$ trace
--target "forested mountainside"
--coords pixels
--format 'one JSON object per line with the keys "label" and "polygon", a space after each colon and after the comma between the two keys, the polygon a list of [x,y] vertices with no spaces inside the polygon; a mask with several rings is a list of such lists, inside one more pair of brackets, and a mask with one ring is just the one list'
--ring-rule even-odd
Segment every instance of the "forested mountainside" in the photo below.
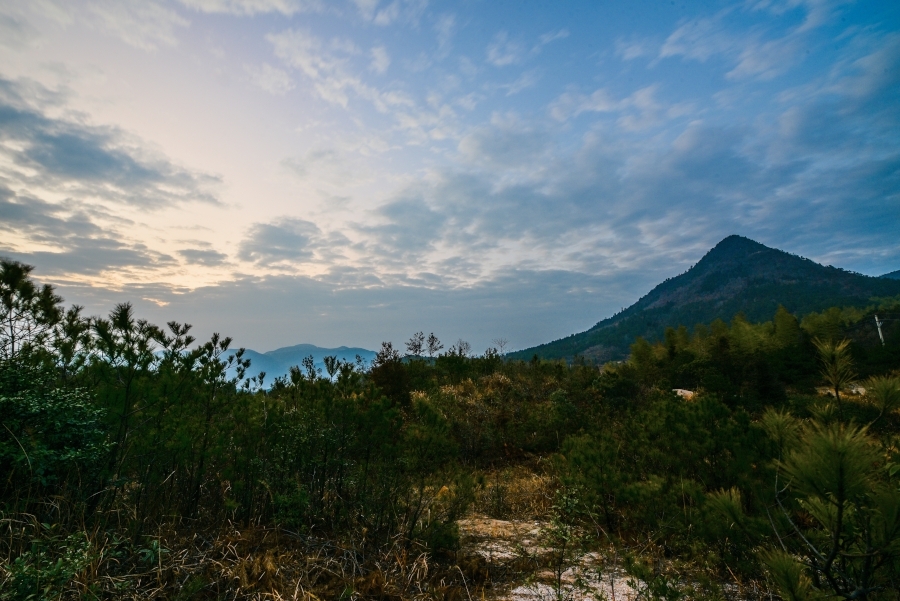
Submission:
{"label": "forested mountainside", "polygon": [[724,239],[706,254],[697,264],[681,275],[664,281],[630,307],[616,315],[601,321],[587,331],[545,344],[511,353],[510,358],[527,359],[535,355],[547,359],[583,357],[599,362],[624,359],[636,337],[659,341],[667,327],[692,326],[718,319],[728,320],[740,312],[749,322],[760,322],[770,319],[779,305],[784,306],[790,313],[801,316],[831,307],[865,307],[872,304],[874,298],[900,295],[900,281],[886,277],[869,277],[831,266],[824,266],[807,259],[765,246],[747,238],[734,235]]}

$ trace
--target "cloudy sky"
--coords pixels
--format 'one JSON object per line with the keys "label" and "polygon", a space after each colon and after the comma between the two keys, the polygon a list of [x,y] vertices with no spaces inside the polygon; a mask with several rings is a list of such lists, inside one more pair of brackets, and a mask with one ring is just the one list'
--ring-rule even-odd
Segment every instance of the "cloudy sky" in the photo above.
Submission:
{"label": "cloudy sky", "polygon": [[188,321],[200,337],[217,330],[258,351],[299,343],[376,347],[382,339],[400,343],[416,330],[433,331],[446,341],[467,338],[478,352],[499,337],[519,349],[583,330],[634,301],[663,279],[686,270],[720,239],[734,233],[823,262],[875,276],[900,267],[900,2],[809,0],[570,2],[478,0],[0,0],[0,255],[34,264],[37,278],[55,284],[66,300],[99,315],[125,299],[153,322]]}

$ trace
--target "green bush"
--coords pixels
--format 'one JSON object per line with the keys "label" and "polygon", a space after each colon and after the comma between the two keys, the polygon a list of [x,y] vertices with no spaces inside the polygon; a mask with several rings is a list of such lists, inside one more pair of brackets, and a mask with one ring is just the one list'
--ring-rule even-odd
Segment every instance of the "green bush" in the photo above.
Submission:
{"label": "green bush", "polygon": [[59,599],[71,581],[89,565],[93,558],[92,546],[83,533],[76,533],[65,537],[54,535],[46,525],[41,537],[33,541],[30,549],[19,555],[11,564],[4,566],[4,571],[8,572],[8,577],[0,590],[0,600],[18,601],[22,600],[47,601]]}
{"label": "green bush", "polygon": [[10,474],[2,484],[2,499],[7,500],[30,487],[45,491],[51,488],[58,490],[66,484],[77,487],[94,482],[108,450],[107,438],[102,419],[102,412],[96,406],[92,395],[82,389],[67,389],[53,387],[46,375],[34,368],[5,364],[0,367],[0,413],[2,420],[0,431],[0,473]]}

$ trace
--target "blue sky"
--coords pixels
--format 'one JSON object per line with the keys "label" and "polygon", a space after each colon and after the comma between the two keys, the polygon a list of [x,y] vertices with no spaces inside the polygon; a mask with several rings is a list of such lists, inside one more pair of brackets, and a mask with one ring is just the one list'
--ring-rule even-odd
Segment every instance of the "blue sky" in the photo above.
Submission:
{"label": "blue sky", "polygon": [[733,232],[815,260],[876,276],[900,267],[900,6],[897,2],[809,0],[726,2],[533,2],[401,0],[48,0],[17,2],[0,1],[0,254],[34,264],[38,276],[96,315],[127,299],[154,322],[189,321],[201,337],[217,330],[258,351],[302,342],[375,347],[382,339],[400,343],[416,330],[433,331],[446,340],[467,339],[479,351],[500,337],[519,349],[586,329],[695,263],[712,245]]}

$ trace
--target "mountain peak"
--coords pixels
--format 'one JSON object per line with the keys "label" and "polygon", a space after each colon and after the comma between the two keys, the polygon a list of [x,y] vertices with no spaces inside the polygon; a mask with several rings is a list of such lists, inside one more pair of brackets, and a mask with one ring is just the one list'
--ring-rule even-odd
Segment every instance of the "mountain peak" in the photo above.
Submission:
{"label": "mountain peak", "polygon": [[798,316],[836,306],[865,306],[872,297],[900,295],[900,282],[889,275],[875,278],[820,264],[808,259],[766,246],[743,236],[731,235],[722,240],[706,253],[698,263],[685,272],[661,283],[631,306],[615,316],[603,320],[585,332],[513,354],[527,359],[533,354],[549,358],[573,357],[579,354],[600,361],[621,358],[627,355],[630,344],[639,336],[652,340],[660,338],[666,327],[689,326],[719,319],[729,320],[740,311],[750,321],[759,322],[771,319],[780,304]]}
{"label": "mountain peak", "polygon": [[734,234],[723,239],[710,250],[706,255],[717,254],[748,254],[764,250],[774,250],[760,243],[748,238]]}
{"label": "mountain peak", "polygon": [[782,251],[768,247],[751,239],[737,235],[730,235],[722,240],[706,253],[697,265],[720,264],[720,263],[729,264],[738,263],[755,258],[761,258],[763,253],[770,253],[787,257],[791,255]]}

